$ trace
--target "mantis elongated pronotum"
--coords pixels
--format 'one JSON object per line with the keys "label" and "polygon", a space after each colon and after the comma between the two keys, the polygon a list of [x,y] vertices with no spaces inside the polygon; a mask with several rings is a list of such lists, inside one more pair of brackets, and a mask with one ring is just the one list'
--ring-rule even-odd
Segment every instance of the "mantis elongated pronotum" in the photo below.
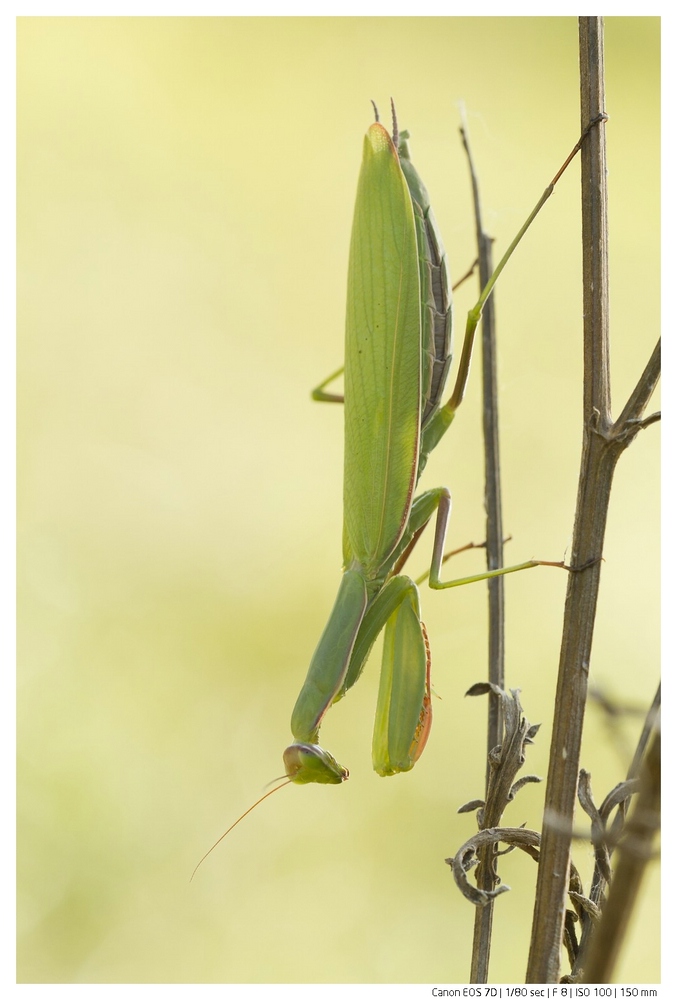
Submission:
{"label": "mantis elongated pronotum", "polygon": [[[484,305],[502,269],[582,143],[586,130],[522,227],[468,315],[458,374],[450,399],[441,404],[451,360],[451,289],[446,259],[426,189],[410,159],[406,132],[399,134],[394,109],[392,138],[377,118],[365,135],[349,256],[345,365],[314,390],[313,399],[345,403],[343,573],[334,607],[313,656],[290,720],[294,741],[282,754],[288,782],[339,784],[348,777],[348,770],[318,744],[319,727],[327,710],[357,682],[375,638],[385,629],[382,663],[372,746],[373,768],[383,777],[411,769],[424,749],[430,729],[430,649],[421,616],[417,583],[400,572],[426,524],[438,512],[428,584],[435,589],[444,589],[540,565],[564,565],[536,560],[447,582],[440,578],[451,497],[447,487],[433,488],[414,498],[414,490],[428,457],[450,425],[463,398],[468,377],[474,336]],[[344,371],[345,397],[325,392],[325,387]]]}

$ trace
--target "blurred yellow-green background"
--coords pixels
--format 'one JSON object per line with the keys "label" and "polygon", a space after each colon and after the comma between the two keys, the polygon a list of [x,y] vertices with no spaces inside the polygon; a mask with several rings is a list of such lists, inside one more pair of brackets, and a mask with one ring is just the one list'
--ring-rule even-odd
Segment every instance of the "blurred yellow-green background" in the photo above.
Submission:
{"label": "blurred yellow-green background", "polygon": [[[435,722],[427,751],[413,772],[385,781],[371,772],[370,747],[379,658],[323,725],[323,741],[352,772],[343,787],[290,787],[252,814],[188,881],[199,856],[280,771],[291,709],[337,587],[340,573],[342,420],[338,407],[312,405],[308,390],[341,362],[347,249],[361,145],[374,98],[385,109],[392,94],[433,201],[455,276],[464,272],[475,255],[467,170],[457,133],[459,100],[466,103],[489,229],[503,250],[579,134],[576,18],[32,18],[18,22],[19,418],[19,980],[23,982],[467,982],[473,917],[443,861],[474,832],[474,819],[455,810],[483,791],[485,703],[462,695],[487,670],[485,585],[422,596],[434,656]],[[571,535],[581,436],[581,310],[578,164],[572,166],[497,289],[505,517],[510,560],[564,558]],[[614,399],[617,412],[652,350],[658,331],[659,19],[609,18],[606,25]],[[611,508],[591,679],[619,703],[646,708],[658,681],[658,427],[640,437],[619,464]],[[530,720],[544,723],[526,769],[545,776],[565,584],[563,572],[540,570],[507,581],[507,674]],[[484,538],[479,377],[474,371],[467,403],[426,470],[426,485],[449,484],[454,495],[452,545]],[[526,968],[535,868],[530,858],[510,856],[501,870],[512,891],[497,902],[491,980],[520,982]],[[591,771],[598,802],[625,774],[642,717],[625,717],[612,729],[591,705],[582,764]],[[618,974],[619,982],[655,981],[659,978],[657,872],[651,870]],[[531,785],[512,803],[505,822],[540,825],[543,787]],[[456,576],[482,568],[481,553],[458,559]],[[468,284],[458,293],[457,318],[474,302]],[[431,543],[420,543],[413,572],[424,570]],[[582,846],[576,860],[589,878],[592,852]]]}

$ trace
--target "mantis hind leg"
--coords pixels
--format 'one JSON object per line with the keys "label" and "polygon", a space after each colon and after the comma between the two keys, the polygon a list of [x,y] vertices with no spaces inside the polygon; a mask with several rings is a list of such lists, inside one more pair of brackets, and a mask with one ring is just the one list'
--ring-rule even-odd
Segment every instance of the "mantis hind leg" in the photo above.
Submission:
{"label": "mantis hind leg", "polygon": [[[439,507],[444,495],[449,493],[445,488],[434,488],[415,498],[412,508],[406,532],[393,557],[393,568],[390,575],[394,576],[400,573],[432,516]],[[474,548],[486,548],[486,542],[477,543],[470,542],[458,548],[442,554],[442,563],[456,555]]]}
{"label": "mantis hind leg", "polygon": [[445,589],[485,580],[538,566],[549,566],[571,570],[564,562],[556,562],[540,560],[531,560],[518,564],[448,581],[442,581],[440,577],[441,568],[444,561],[444,547],[447,527],[451,511],[451,497],[449,491],[445,488],[441,488],[438,492],[437,502],[438,506],[433,552],[430,571],[416,582],[421,583],[427,575],[431,589]]}
{"label": "mantis hind leg", "polygon": [[418,587],[408,576],[398,576],[389,580],[366,611],[356,639],[348,671],[342,686],[334,700],[338,700],[357,680],[376,637],[384,629],[384,643],[372,751],[374,769],[383,776],[411,769],[423,750],[428,737],[432,716],[430,702],[430,650],[425,626],[421,620]]}
{"label": "mantis hind leg", "polygon": [[[449,581],[442,581],[440,577],[442,564],[452,556],[468,549],[484,547],[485,543],[469,543],[452,552],[444,553],[445,539],[452,506],[451,496],[447,487],[438,487],[425,492],[414,500],[407,530],[393,558],[393,574],[400,571],[417,542],[423,530],[435,512],[437,512],[431,569],[416,580],[416,584],[422,584],[428,578],[431,589],[445,589],[480,581],[539,566],[552,566],[557,568],[572,569],[561,562],[538,560],[530,560],[511,566],[487,571]],[[356,649],[358,649],[359,635]]]}
{"label": "mantis hind leg", "polygon": [[[399,574],[435,511],[439,509],[441,500],[448,491],[444,488],[434,488],[416,497],[413,503],[406,531],[391,559],[393,567],[386,583],[369,605],[358,631],[347,672],[340,689],[333,700],[338,701],[358,679],[374,642],[406,595],[407,589],[415,584],[407,577]],[[470,548],[483,547],[485,543],[470,543],[453,552],[443,555],[442,562],[453,555]],[[427,577],[427,572],[422,579]]]}

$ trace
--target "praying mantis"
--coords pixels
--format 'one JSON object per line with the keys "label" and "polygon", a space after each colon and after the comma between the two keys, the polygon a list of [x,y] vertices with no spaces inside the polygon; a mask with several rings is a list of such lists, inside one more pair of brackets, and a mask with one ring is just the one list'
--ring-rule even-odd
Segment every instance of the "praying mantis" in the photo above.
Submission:
{"label": "praying mantis", "polygon": [[[365,136],[350,248],[344,369],[345,399],[343,575],[332,612],[314,654],[292,714],[291,727],[294,741],[283,753],[286,775],[293,783],[342,783],[349,773],[318,741],[320,724],[329,707],[345,695],[359,677],[376,638],[384,629],[384,644],[372,746],[372,767],[382,777],[410,770],[422,754],[430,731],[430,646],[421,616],[417,583],[400,572],[426,524],[436,513],[436,526],[428,582],[431,589],[445,589],[542,565],[564,565],[535,560],[450,581],[440,579],[452,495],[444,486],[413,496],[429,455],[447,431],[465,394],[475,333],[486,301],[501,271],[582,142],[581,138],[511,245],[469,313],[455,387],[448,402],[441,404],[451,360],[451,285],[444,250],[425,186],[410,159],[407,132],[399,134],[393,105],[393,136],[376,120]],[[322,401],[340,400],[323,389],[341,370],[324,381],[312,395]]]}
{"label": "praying mantis", "polygon": [[[344,367],[333,373],[312,393],[315,400],[344,403],[345,440],[344,469],[343,573],[335,602],[312,659],[292,713],[291,728],[294,741],[283,751],[286,783],[341,784],[350,772],[319,744],[319,729],[326,713],[358,680],[377,636],[385,632],[372,746],[373,768],[381,777],[410,770],[423,752],[431,728],[430,647],[421,615],[418,582],[401,572],[427,523],[437,515],[428,585],[441,590],[542,565],[565,566],[538,559],[446,582],[441,579],[446,531],[451,509],[451,494],[445,486],[414,494],[428,457],[449,428],[465,394],[475,334],[484,305],[504,267],[589,131],[604,115],[591,122],[518,233],[469,312],[456,381],[448,402],[442,401],[451,362],[451,285],[445,253],[426,189],[411,160],[407,132],[399,133],[394,107],[392,136],[376,117],[364,139],[349,255]],[[328,393],[325,386],[344,373],[344,396]],[[219,839],[208,853],[257,805],[282,784],[259,799]]]}

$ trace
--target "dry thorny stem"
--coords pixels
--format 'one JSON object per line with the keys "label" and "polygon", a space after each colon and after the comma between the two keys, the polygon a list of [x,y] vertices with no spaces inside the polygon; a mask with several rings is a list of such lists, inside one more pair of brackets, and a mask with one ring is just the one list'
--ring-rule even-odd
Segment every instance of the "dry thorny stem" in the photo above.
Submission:
{"label": "dry thorny stem", "polygon": [[637,778],[632,780],[638,784],[638,793],[634,808],[627,821],[617,847],[619,858],[612,878],[607,901],[600,918],[593,928],[588,948],[584,954],[582,981],[588,983],[608,983],[623,944],[630,917],[646,867],[653,855],[653,842],[660,825],[660,729],[657,724]]}
{"label": "dry thorny stem", "polygon": [[[451,866],[457,884],[465,896],[478,907],[485,908],[491,904],[491,900],[509,888],[500,885],[495,866],[497,853],[495,847],[499,841],[508,843],[511,851],[516,846],[536,857],[540,838],[536,832],[517,828],[500,828],[499,824],[506,807],[525,784],[540,781],[537,776],[529,775],[515,779],[525,760],[524,747],[531,743],[539,727],[530,725],[522,712],[518,691],[507,692],[492,683],[481,682],[472,686],[466,694],[474,696],[493,693],[501,703],[504,720],[504,733],[502,742],[494,746],[489,756],[489,775],[486,799],[467,802],[458,812],[477,811],[477,820],[480,832],[468,840],[447,863]],[[466,872],[481,860],[485,863],[490,862],[489,887],[471,886],[466,877]]]}
{"label": "dry thorny stem", "polygon": [[[571,563],[586,570],[569,574],[542,838],[534,831],[497,827],[506,804],[530,777],[514,782],[516,772],[523,762],[523,748],[533,734],[522,714],[516,692],[511,699],[497,682],[472,687],[470,694],[493,692],[506,712],[504,741],[497,747],[496,733],[500,731],[500,709],[490,716],[489,763],[486,801],[469,803],[464,809],[478,809],[479,833],[464,844],[450,862],[459,888],[488,917],[476,922],[472,982],[486,982],[493,898],[507,888],[499,885],[495,865],[499,841],[543,859],[539,867],[527,983],[558,982],[561,942],[565,942],[572,965],[572,976],[580,977],[582,959],[587,963],[583,975],[587,981],[602,982],[588,963],[587,950],[577,943],[574,923],[581,922],[584,946],[599,917],[604,887],[611,877],[610,852],[620,833],[627,800],[637,788],[636,774],[650,731],[645,728],[628,781],[613,790],[598,811],[595,807],[585,771],[580,782],[581,801],[592,820],[596,862],[590,896],[584,895],[582,882],[570,861],[570,853],[589,665],[601,568],[604,535],[613,475],[619,457],[640,431],[660,418],[660,414],[643,415],[660,375],[660,339],[617,421],[612,419],[610,401],[608,302],[608,249],[605,140],[603,128],[592,129],[582,147],[584,287],[584,434]],[[613,927],[614,945],[602,944],[603,953],[617,952],[647,856],[645,845],[640,852],[632,844],[650,842],[656,827],[659,736],[655,736],[643,767],[644,804],[633,811],[633,832],[612,883],[611,895],[619,882],[626,889],[616,891],[618,912],[601,923]],[[604,120],[603,18],[579,18],[581,78],[581,122],[584,130],[594,120]],[[502,669],[502,614],[492,608],[493,669]],[[470,887],[465,873],[479,862],[478,888]],[[486,238],[482,231],[475,188],[480,259]],[[590,963],[600,950],[599,933],[591,935]],[[615,806],[620,806],[608,840],[605,827],[610,813]],[[500,539],[500,499],[495,527]],[[487,476],[492,474],[486,440]],[[498,475],[497,451],[493,472]]]}
{"label": "dry thorny stem", "polygon": [[[648,855],[647,851],[633,852],[632,819],[626,823],[627,810],[633,794],[642,794],[643,781],[651,751],[647,755],[647,748],[652,734],[659,734],[660,684],[646,718],[626,780],[616,785],[607,795],[599,808],[594,805],[590,773],[582,769],[579,776],[578,799],[591,821],[591,840],[595,853],[595,865],[591,883],[590,898],[595,908],[592,920],[586,914],[581,920],[580,946],[572,929],[567,944],[572,966],[570,981],[578,981],[583,975],[588,982],[605,982],[610,977],[599,979],[590,977],[599,975],[600,949],[595,939],[598,933],[598,917],[603,914],[605,923],[610,922],[619,933],[624,930],[627,922],[619,924],[617,912],[611,917],[604,895],[612,878],[611,857],[616,847],[623,842],[634,860]],[[602,928],[604,962],[608,962],[614,950],[610,929]],[[656,828],[652,822],[641,830],[651,841]],[[628,900],[622,898],[616,909],[629,911]],[[618,810],[610,826],[609,821],[614,810]]]}
{"label": "dry thorny stem", "polygon": [[[473,800],[460,807],[459,812],[477,811],[478,832],[461,846],[454,857],[446,859],[452,870],[456,884],[466,898],[476,906],[479,913],[487,910],[498,895],[509,890],[508,886],[501,884],[495,867],[497,857],[518,848],[539,861],[541,837],[538,832],[520,827],[502,827],[498,825],[507,806],[514,798],[517,792],[528,783],[541,781],[537,776],[527,775],[515,780],[525,761],[525,747],[533,741],[539,726],[530,724],[522,713],[518,691],[507,692],[490,683],[477,683],[468,691],[468,695],[494,694],[501,704],[505,730],[502,743],[495,746],[489,756],[489,780],[486,800]],[[583,883],[576,869],[571,866],[568,893],[574,908],[575,919],[581,919],[595,907],[583,892]],[[482,862],[486,857],[490,859],[490,887],[480,884],[473,886],[467,879],[467,872]],[[496,850],[499,843],[508,844],[507,850]]]}
{"label": "dry thorny stem", "polygon": [[[543,824],[542,862],[539,866],[527,982],[548,983],[559,980],[560,952],[566,919],[567,873],[570,860],[571,833],[578,782],[581,741],[605,529],[614,470],[619,457],[640,431],[658,418],[655,414],[643,419],[643,413],[657,383],[660,370],[660,340],[616,422],[611,415],[609,365],[608,242],[605,131],[601,127],[590,132],[582,148],[584,336],[584,433],[571,562],[579,566],[595,560],[585,572],[569,574],[544,812],[558,821]],[[583,125],[604,111],[603,26],[600,17],[580,17],[581,119]]]}
{"label": "dry thorny stem", "polygon": [[[586,894],[581,876],[571,862],[567,889],[569,907],[565,914],[563,940],[571,966],[571,974],[563,977],[560,982],[607,982],[612,960],[618,953],[628,921],[628,916],[647,862],[652,857],[652,842],[659,825],[660,768],[658,712],[660,688],[647,715],[626,780],[616,785],[607,795],[598,810],[594,802],[589,772],[581,769],[578,788],[579,801],[591,820],[591,834],[568,834],[591,842],[594,849],[595,863],[590,892]],[[521,827],[498,826],[505,808],[523,786],[541,780],[531,774],[515,780],[525,760],[524,748],[533,741],[539,726],[530,724],[523,715],[517,690],[508,693],[489,683],[482,682],[472,686],[467,695],[494,694],[501,702],[505,723],[504,741],[495,747],[489,757],[490,775],[487,800],[472,800],[460,808],[459,812],[477,811],[478,832],[461,846],[454,857],[446,859],[459,889],[480,913],[490,908],[497,896],[510,889],[501,883],[495,868],[498,857],[518,848],[539,862],[541,839],[539,832]],[[481,865],[484,856],[491,860],[491,884],[474,886],[468,881],[467,872]],[[624,827],[624,819],[630,799],[637,792],[640,796],[635,811]],[[615,875],[612,879],[611,857],[616,847],[622,857]],[[611,882],[611,905],[605,905],[604,893]],[[507,850],[498,851],[498,843],[508,844]],[[646,748],[653,733],[654,739],[648,752]],[[613,823],[609,823],[614,810],[618,810]]]}

